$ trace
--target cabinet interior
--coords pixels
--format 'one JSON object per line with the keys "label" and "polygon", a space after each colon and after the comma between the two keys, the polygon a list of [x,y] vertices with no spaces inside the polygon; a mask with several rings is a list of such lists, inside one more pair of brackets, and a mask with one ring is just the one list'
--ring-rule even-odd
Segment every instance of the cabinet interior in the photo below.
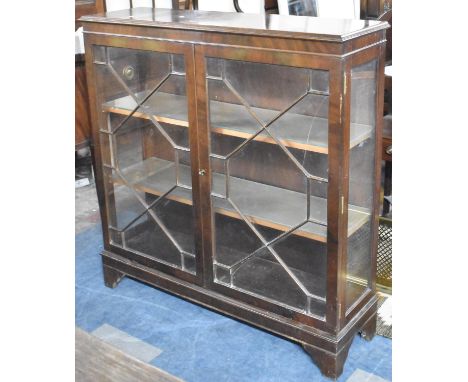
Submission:
{"label": "cabinet interior", "polygon": [[[328,122],[328,75],[325,71],[236,61],[207,57],[206,62],[206,80],[210,137],[211,185],[211,199],[213,214],[213,270],[214,282],[324,320],[326,311],[327,245]],[[192,190],[192,176],[198,176],[191,166],[187,91],[185,81],[185,64],[182,55],[108,48],[99,63],[104,99],[99,108],[107,118],[100,130],[101,147],[108,192],[114,206],[113,210],[108,211],[112,244],[145,256],[152,256],[160,262],[196,275],[195,235]],[[349,308],[367,289],[366,275],[361,274],[368,240],[355,240],[369,234],[371,204],[362,202],[358,189],[353,195],[348,206],[348,243],[357,255],[350,261],[346,292]],[[373,120],[356,117],[351,121],[349,147],[352,157],[373,149],[372,143],[374,126]],[[360,173],[368,173],[368,168],[357,169],[357,181]],[[285,88],[295,90],[285,95]]]}

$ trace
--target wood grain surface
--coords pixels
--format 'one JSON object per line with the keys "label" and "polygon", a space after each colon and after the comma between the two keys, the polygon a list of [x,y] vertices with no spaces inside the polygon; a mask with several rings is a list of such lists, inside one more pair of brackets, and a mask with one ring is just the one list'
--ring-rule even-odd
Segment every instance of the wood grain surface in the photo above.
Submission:
{"label": "wood grain surface", "polygon": [[84,64],[84,60],[82,61],[75,62],[75,149],[82,148],[88,144],[91,134],[91,126],[88,105],[88,100],[86,76]]}
{"label": "wood grain surface", "polygon": [[75,328],[75,381],[78,382],[147,382],[182,382],[184,381],[171,375],[159,369],[130,356],[79,328]]}

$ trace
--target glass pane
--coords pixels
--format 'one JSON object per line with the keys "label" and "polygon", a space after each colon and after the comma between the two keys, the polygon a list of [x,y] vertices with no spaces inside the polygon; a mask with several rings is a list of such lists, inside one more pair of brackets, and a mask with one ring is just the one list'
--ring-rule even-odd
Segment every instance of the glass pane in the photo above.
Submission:
{"label": "glass pane", "polygon": [[100,58],[95,60],[101,109],[103,113],[100,126],[101,154],[106,176],[105,188],[108,207],[109,231],[112,244],[156,260],[162,263],[194,273],[195,268],[194,219],[193,213],[188,115],[185,80],[185,65],[183,56],[137,50],[106,47],[96,47],[96,53]]}
{"label": "glass pane", "polygon": [[287,12],[281,12],[282,8],[284,8],[284,1],[280,6],[280,14],[298,15],[305,16],[318,16],[317,7],[317,0],[287,0]]}
{"label": "glass pane", "polygon": [[211,58],[207,58],[207,84],[210,103],[209,116],[211,135],[212,202],[215,226],[214,237],[215,246],[214,263],[215,282],[285,307],[323,319],[325,315],[326,282],[327,186],[328,115],[328,72],[301,68]]}
{"label": "glass pane", "polygon": [[107,47],[101,46],[94,46],[93,50],[94,62],[94,63],[98,63],[105,64],[106,62],[106,55],[107,55],[106,51]]}
{"label": "glass pane", "polygon": [[357,126],[367,133],[361,136],[359,143],[353,142],[352,135],[350,145],[349,180],[348,231],[346,299],[346,306],[348,310],[369,287],[371,266],[371,228],[370,216],[373,204],[375,179],[375,139],[376,75],[377,64],[375,60],[351,69],[351,127]]}
{"label": "glass pane", "polygon": [[[285,112],[282,116],[269,125],[268,130],[272,136],[278,140],[291,151],[291,148],[296,148],[305,153],[312,151],[324,153],[328,153],[328,95],[315,94],[311,93],[306,95],[290,109]],[[301,161],[300,154],[297,159]]]}
{"label": "glass pane", "polygon": [[[303,285],[310,295],[305,302],[307,307],[306,310],[315,316],[324,317],[326,313],[326,307],[325,303],[326,297],[327,254],[326,244],[296,235],[290,235],[283,240],[273,245],[273,248],[296,278]],[[304,228],[307,229],[307,225],[313,225],[308,222]]]}

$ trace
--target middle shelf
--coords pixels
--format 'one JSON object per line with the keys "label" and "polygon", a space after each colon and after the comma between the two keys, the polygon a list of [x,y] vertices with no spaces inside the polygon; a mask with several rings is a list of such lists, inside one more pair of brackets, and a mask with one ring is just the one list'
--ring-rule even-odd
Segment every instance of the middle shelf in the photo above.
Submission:
{"label": "middle shelf", "polygon": [[[229,179],[231,196],[240,210],[252,223],[281,231],[287,231],[306,219],[306,194],[231,176]],[[136,190],[158,196],[162,195],[175,185],[176,168],[174,162],[152,157],[121,171],[127,182]],[[361,207],[349,205],[348,218],[348,237],[356,231],[369,220],[369,211]],[[309,222],[294,231],[294,234],[325,243],[327,239],[327,227],[316,223]],[[326,224],[327,218],[327,201],[323,198],[311,196],[310,201],[310,214],[312,219]],[[235,209],[228,200],[217,196],[212,196],[212,201],[214,212],[237,219],[241,218]],[[191,189],[179,187],[178,187],[165,197],[172,200],[189,205],[193,205]],[[179,184],[191,188],[191,170],[189,166],[179,164]],[[223,191],[226,180],[225,175],[220,173],[213,173],[212,192],[223,195]],[[114,182],[119,184],[123,181],[115,177]]]}
{"label": "middle shelf", "polygon": [[[302,150],[328,154],[328,122],[327,118],[322,118],[288,112],[279,118],[270,128],[276,138],[286,146]],[[247,117],[246,108],[242,105],[226,102],[210,101],[210,120],[212,132],[224,135],[247,139],[259,131],[260,125],[255,126],[251,117]],[[153,115],[157,121],[188,128],[187,100],[185,96],[159,92],[151,96],[144,105],[145,109],[139,108],[132,116],[149,120],[149,115]],[[138,105],[131,96],[125,96],[108,102],[103,105],[103,111],[129,116]],[[369,125],[351,123],[350,140],[350,148],[354,147],[371,136],[373,127]],[[253,107],[252,111],[263,121],[273,120],[279,113],[279,111]],[[267,133],[263,132],[256,136],[254,140],[273,144],[277,144]],[[144,100],[144,94],[138,93],[136,98]]]}

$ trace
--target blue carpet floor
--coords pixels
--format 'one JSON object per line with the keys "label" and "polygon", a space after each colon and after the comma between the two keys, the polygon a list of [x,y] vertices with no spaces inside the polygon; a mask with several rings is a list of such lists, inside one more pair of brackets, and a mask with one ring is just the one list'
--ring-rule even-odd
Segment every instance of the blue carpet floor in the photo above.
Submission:
{"label": "blue carpet floor", "polygon": [[[268,382],[331,381],[322,376],[307,354],[296,344],[188,302],[136,281],[125,277],[115,289],[106,288],[103,282],[100,252],[103,248],[100,225],[76,235],[76,325],[89,332],[106,323],[162,350],[161,354],[152,360],[152,364],[188,382],[251,382]],[[343,374],[337,381],[346,381],[356,370],[360,369],[391,381],[391,340],[377,335],[368,343],[357,335],[350,350]]]}

